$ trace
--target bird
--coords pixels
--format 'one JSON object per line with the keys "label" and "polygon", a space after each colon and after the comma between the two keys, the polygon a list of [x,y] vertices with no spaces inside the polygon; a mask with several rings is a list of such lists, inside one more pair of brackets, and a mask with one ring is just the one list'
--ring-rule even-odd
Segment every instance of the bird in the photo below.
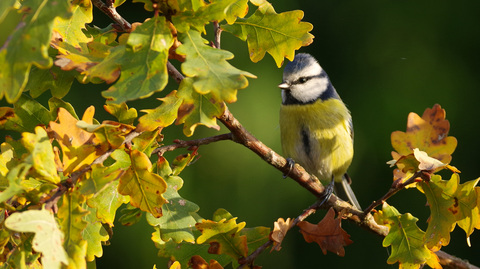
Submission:
{"label": "bird", "polygon": [[314,175],[325,185],[331,186],[338,197],[348,201],[359,210],[362,210],[350,185],[351,181],[347,171],[352,161],[354,152],[353,141],[354,136],[352,118],[350,112],[333,86],[327,74],[314,57],[306,53],[295,54],[294,60],[286,64],[283,74],[283,82],[277,86],[281,89],[282,103],[280,109],[280,128],[282,149],[285,156],[304,167],[307,172]]}

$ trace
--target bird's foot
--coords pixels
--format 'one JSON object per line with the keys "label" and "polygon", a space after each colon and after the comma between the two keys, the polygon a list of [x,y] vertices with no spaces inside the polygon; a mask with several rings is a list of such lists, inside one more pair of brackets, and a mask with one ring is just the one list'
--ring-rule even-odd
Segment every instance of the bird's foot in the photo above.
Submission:
{"label": "bird's foot", "polygon": [[319,207],[323,205],[325,202],[329,200],[334,190],[334,178],[333,176],[331,182],[327,185],[324,191],[324,194],[319,199],[320,202]]}
{"label": "bird's foot", "polygon": [[292,170],[293,170],[295,163],[295,162],[292,158],[288,158],[286,159],[288,168],[289,169],[288,172],[283,174],[283,178],[287,178]]}

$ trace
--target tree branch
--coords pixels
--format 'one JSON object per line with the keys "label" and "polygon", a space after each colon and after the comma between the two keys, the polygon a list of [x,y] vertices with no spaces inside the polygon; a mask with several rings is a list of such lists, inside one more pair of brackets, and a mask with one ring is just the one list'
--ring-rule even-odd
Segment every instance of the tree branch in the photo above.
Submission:
{"label": "tree branch", "polygon": [[161,157],[165,152],[170,151],[172,151],[179,148],[188,148],[196,146],[204,145],[219,141],[226,140],[230,140],[232,139],[232,135],[231,133],[228,133],[215,136],[200,139],[187,141],[181,140],[178,139],[173,141],[175,144],[163,146],[155,149],[152,153],[153,154],[157,154]]}
{"label": "tree branch", "polygon": [[[322,197],[325,188],[316,177],[307,173],[304,168],[297,164],[292,169],[287,163],[286,159],[281,156],[265,145],[248,132],[233,115],[229,111],[225,105],[225,111],[219,119],[231,132],[232,140],[243,145],[258,155],[258,156],[284,174],[287,174],[291,178],[318,198]],[[388,236],[388,228],[377,224],[370,213],[373,208],[382,203],[383,198],[369,206],[370,211],[366,213],[359,211],[346,202],[333,195],[330,198],[321,208],[333,207],[338,212],[342,211],[346,212],[344,216],[366,230],[383,237]],[[436,253],[440,260],[440,263],[446,268],[456,269],[459,268],[469,268],[480,269],[472,265],[467,262],[441,251],[437,251]],[[183,76],[172,64],[167,63],[168,73],[179,83],[183,80]],[[253,252],[258,252],[255,257],[259,255],[262,251],[272,244],[270,240]],[[387,199],[395,193],[392,193]]]}
{"label": "tree branch", "polygon": [[100,10],[109,17],[119,26],[122,31],[126,32],[130,32],[131,30],[131,24],[127,21],[117,12],[112,0],[107,0],[107,4],[106,4],[101,0],[92,0],[92,3]]}

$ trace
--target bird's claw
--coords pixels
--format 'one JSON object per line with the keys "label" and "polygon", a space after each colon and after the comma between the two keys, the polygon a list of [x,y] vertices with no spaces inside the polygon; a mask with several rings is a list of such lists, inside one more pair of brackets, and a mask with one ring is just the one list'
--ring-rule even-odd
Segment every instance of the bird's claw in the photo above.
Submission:
{"label": "bird's claw", "polygon": [[283,178],[287,178],[290,174],[294,167],[295,163],[295,162],[292,158],[288,158],[286,159],[288,168],[288,172],[283,174]]}
{"label": "bird's claw", "polygon": [[322,206],[325,202],[329,200],[334,190],[334,178],[332,175],[332,179],[331,181],[326,187],[322,196],[319,200],[321,200],[319,206]]}

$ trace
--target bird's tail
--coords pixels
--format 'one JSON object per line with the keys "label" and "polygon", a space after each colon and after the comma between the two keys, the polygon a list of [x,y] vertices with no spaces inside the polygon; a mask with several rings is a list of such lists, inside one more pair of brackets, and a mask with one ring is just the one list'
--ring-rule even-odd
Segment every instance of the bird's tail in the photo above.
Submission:
{"label": "bird's tail", "polygon": [[359,210],[363,210],[362,209],[350,185],[350,182],[348,174],[344,173],[346,174],[343,176],[341,181],[335,181],[335,192],[337,196],[343,200],[349,201],[351,204]]}

